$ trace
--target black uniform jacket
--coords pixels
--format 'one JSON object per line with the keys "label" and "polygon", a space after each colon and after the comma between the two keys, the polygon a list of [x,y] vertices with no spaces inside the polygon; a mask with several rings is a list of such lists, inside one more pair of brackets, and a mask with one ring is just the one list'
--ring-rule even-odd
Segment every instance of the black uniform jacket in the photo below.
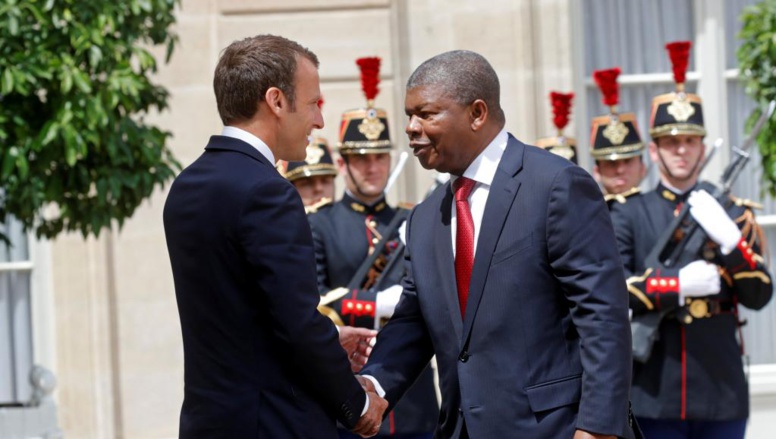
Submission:
{"label": "black uniform jacket", "polygon": [[[646,266],[647,256],[690,193],[676,194],[661,184],[654,191],[628,198],[626,203],[613,203],[612,217],[630,294],[630,306],[634,315],[668,311],[659,328],[659,336],[646,363],[634,362],[632,398],[636,416],[655,419],[718,420],[745,419],[749,411],[748,393],[737,336],[738,326],[737,305],[758,310],[767,304],[772,294],[771,278],[760,255],[759,230],[751,210],[745,202],[733,202],[727,212],[741,228],[745,243],[724,257],[713,242],[709,241],[702,257],[720,266],[722,292],[693,304],[695,300],[679,305],[679,268],[664,269]],[[689,310],[697,305],[708,310],[701,318],[693,317]]]}
{"label": "black uniform jacket", "polygon": [[[312,230],[315,247],[318,283],[321,295],[325,296],[338,287],[346,287],[378,241],[387,234],[394,240],[388,244],[389,249],[373,249],[389,255],[398,241],[398,230],[386,230],[389,224],[398,211],[390,206],[382,199],[370,206],[360,202],[346,193],[341,200],[328,207],[308,216]],[[400,402],[382,424],[380,434],[429,432],[434,430],[439,411],[431,368],[427,367],[418,380],[407,392]],[[374,328],[376,290],[357,288],[351,290],[344,296],[322,307],[324,312],[338,324]],[[404,269],[392,283],[398,283]]]}

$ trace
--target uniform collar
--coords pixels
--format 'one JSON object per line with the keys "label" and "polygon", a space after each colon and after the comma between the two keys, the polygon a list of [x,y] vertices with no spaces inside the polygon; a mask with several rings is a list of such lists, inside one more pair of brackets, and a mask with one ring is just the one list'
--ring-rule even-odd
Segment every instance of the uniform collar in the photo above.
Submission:
{"label": "uniform collar", "polygon": [[695,186],[684,192],[683,193],[678,191],[674,188],[671,188],[661,182],[659,182],[657,187],[655,191],[659,197],[665,200],[674,204],[677,204],[685,201],[689,194],[695,187]]}
{"label": "uniform collar", "polygon": [[346,191],[343,196],[342,200],[342,204],[350,210],[367,215],[381,212],[388,207],[383,195],[378,201],[371,205],[366,204],[352,196]]}

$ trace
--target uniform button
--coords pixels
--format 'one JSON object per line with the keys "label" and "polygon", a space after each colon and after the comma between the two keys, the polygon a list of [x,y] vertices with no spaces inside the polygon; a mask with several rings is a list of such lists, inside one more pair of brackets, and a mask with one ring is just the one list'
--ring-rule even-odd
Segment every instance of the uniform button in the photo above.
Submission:
{"label": "uniform button", "polygon": [[467,351],[465,351],[461,353],[459,357],[459,361],[464,363],[468,361],[470,355],[469,354]]}
{"label": "uniform button", "polygon": [[463,416],[463,412],[462,408],[458,408],[458,412],[460,416]]}

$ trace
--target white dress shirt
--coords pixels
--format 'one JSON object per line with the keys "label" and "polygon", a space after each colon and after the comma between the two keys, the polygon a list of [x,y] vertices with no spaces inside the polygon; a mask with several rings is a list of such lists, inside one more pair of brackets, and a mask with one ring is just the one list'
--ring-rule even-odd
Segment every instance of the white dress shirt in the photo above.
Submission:
{"label": "white dress shirt", "polygon": [[[502,129],[486,148],[482,151],[464,172],[463,176],[477,182],[468,198],[474,226],[474,246],[475,258],[479,233],[490,188],[499,164],[507,145],[508,135],[506,130]],[[456,203],[453,202],[451,208],[451,236],[453,253],[455,256],[457,222]],[[452,184],[460,177],[451,175]]]}
{"label": "white dress shirt", "polygon": [[221,135],[241,140],[249,144],[259,151],[274,167],[275,161],[274,155],[266,143],[256,136],[246,131],[236,127],[230,126],[225,126],[222,131]]}

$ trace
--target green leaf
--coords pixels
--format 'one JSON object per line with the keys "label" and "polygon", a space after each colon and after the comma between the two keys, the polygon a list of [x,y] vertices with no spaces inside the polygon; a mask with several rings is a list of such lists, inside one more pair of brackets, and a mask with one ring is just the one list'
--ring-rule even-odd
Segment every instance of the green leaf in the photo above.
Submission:
{"label": "green leaf", "polygon": [[28,175],[29,171],[29,167],[27,158],[23,154],[18,154],[16,160],[16,166],[18,170],[19,176],[22,179],[26,179]]}
{"label": "green leaf", "polygon": [[91,93],[92,88],[86,75],[82,72],[76,71],[72,76],[74,80],[76,86],[84,93]]}
{"label": "green leaf", "polygon": [[2,76],[2,84],[0,89],[3,95],[10,94],[13,90],[13,73],[10,68],[5,69]]}
{"label": "green leaf", "polygon": [[6,180],[10,175],[13,169],[16,162],[16,158],[18,154],[18,149],[15,147],[10,147],[7,152],[4,156],[2,164],[2,168],[1,173],[3,180]]}
{"label": "green leaf", "polygon": [[10,34],[13,35],[17,35],[19,30],[19,25],[18,18],[14,15],[10,15],[9,13],[8,18],[8,29]]}
{"label": "green leaf", "polygon": [[69,93],[72,88],[73,84],[73,78],[72,73],[69,67],[64,67],[61,73],[61,91],[65,94]]}
{"label": "green leaf", "polygon": [[92,45],[89,50],[89,61],[92,68],[96,68],[102,59],[102,52],[100,48],[96,45]]}
{"label": "green leaf", "polygon": [[50,121],[44,126],[43,131],[44,134],[41,143],[44,146],[48,144],[54,140],[58,134],[59,124],[55,121]]}

